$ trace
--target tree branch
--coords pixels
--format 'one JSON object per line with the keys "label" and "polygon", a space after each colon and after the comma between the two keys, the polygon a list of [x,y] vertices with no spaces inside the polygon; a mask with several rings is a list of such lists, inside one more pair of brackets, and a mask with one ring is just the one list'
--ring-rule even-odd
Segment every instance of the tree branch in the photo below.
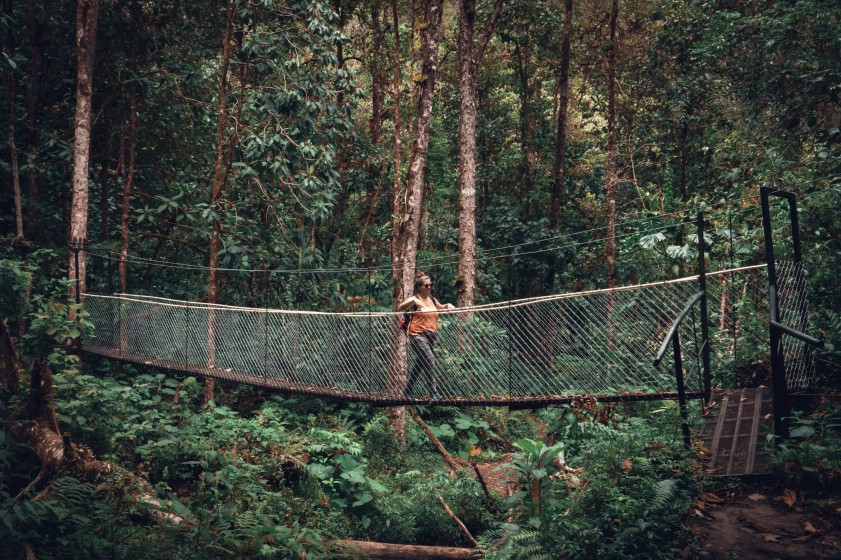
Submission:
{"label": "tree branch", "polygon": [[461,463],[451,456],[441,443],[439,439],[434,435],[428,426],[420,417],[413,407],[406,407],[409,413],[412,417],[425,432],[433,444],[449,466],[456,471],[465,466],[464,463]]}
{"label": "tree branch", "polygon": [[444,500],[440,493],[436,492],[436,495],[443,506],[445,510],[451,517],[459,526],[474,546],[478,546],[478,542],[472,535],[468,529],[460,519],[455,515],[447,504]]}
{"label": "tree branch", "polygon": [[504,0],[496,0],[492,13],[487,22],[474,59],[474,64],[477,71],[480,64],[497,22],[501,14],[501,11]]}

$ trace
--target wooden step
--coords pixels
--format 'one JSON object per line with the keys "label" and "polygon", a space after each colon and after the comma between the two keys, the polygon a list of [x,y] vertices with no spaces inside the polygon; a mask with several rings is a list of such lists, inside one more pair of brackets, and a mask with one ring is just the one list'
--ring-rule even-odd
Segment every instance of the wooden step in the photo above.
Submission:
{"label": "wooden step", "polygon": [[740,476],[770,472],[773,443],[767,440],[773,429],[772,391],[770,387],[747,388],[714,392],[712,401],[705,415],[701,433],[704,446],[710,453],[706,467],[708,476]]}

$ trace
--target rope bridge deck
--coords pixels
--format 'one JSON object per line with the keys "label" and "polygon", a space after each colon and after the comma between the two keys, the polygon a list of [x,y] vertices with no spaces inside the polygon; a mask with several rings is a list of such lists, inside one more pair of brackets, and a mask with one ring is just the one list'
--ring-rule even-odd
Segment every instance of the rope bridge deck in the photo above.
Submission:
{"label": "rope bridge deck", "polygon": [[[666,332],[687,301],[697,293],[697,276],[672,281],[519,300],[440,312],[435,371],[437,390],[443,395],[442,404],[533,407],[588,398],[604,401],[677,398],[675,373],[668,363],[655,368],[651,363]],[[83,341],[84,351],[113,359],[254,385],[281,391],[384,405],[418,402],[402,396],[414,358],[398,325],[402,313],[384,312],[334,313],[235,307],[128,294],[106,295],[85,293],[84,307],[95,327],[95,336]],[[701,398],[703,385],[695,359],[699,355],[696,325],[687,321],[680,332],[690,359],[684,359],[688,397]],[[425,389],[422,378],[414,392]]]}

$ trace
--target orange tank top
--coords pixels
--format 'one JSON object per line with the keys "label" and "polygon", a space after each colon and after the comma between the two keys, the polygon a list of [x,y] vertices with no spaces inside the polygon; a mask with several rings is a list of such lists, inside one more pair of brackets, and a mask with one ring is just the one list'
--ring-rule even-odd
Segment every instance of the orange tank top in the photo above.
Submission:
{"label": "orange tank top", "polygon": [[430,298],[430,305],[424,305],[417,310],[412,316],[411,322],[409,324],[408,335],[418,335],[424,332],[437,332],[437,325],[438,313],[433,301]]}

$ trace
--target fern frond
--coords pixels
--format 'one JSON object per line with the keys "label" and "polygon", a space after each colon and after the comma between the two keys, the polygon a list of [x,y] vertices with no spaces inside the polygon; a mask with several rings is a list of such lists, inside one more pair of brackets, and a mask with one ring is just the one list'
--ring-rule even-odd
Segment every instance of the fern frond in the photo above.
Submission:
{"label": "fern frond", "polygon": [[677,481],[674,479],[665,479],[657,482],[655,486],[655,495],[652,506],[656,509],[662,509],[674,498],[677,488]]}

